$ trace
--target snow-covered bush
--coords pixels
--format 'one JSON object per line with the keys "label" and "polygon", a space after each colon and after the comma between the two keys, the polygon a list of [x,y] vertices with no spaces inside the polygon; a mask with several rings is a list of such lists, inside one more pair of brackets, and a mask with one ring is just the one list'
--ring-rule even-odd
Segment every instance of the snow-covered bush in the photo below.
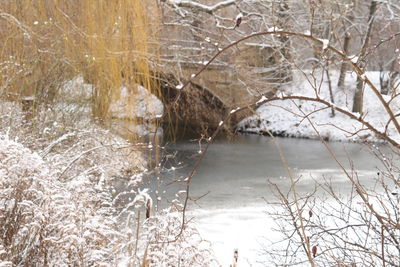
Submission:
{"label": "snow-covered bush", "polygon": [[[145,232],[143,235],[142,239],[147,241],[146,242],[147,249],[145,250],[147,260],[154,266],[217,266],[210,243],[202,239],[200,235],[194,227],[190,224],[185,227],[184,231],[180,234],[182,215],[178,212],[171,209],[162,212],[159,216],[149,219],[145,224]],[[177,241],[173,241],[177,236]]]}
{"label": "snow-covered bush", "polygon": [[[153,216],[145,219],[139,228],[137,222],[141,221],[140,212],[141,205],[147,206],[148,195],[144,192],[140,192],[133,202],[136,207],[136,212],[128,212],[126,222],[122,229],[126,234],[124,235],[125,241],[119,243],[115,246],[122,257],[120,260],[123,264],[131,266],[140,266],[138,265],[150,266],[219,266],[212,251],[211,244],[201,238],[195,227],[190,223],[186,224],[182,230],[182,216],[181,212],[182,207],[176,199],[171,207],[157,213]],[[146,197],[141,198],[141,194]]]}
{"label": "snow-covered bush", "polygon": [[62,178],[75,177],[84,172],[93,180],[110,179],[117,177],[128,177],[136,171],[143,171],[146,167],[146,161],[142,154],[143,148],[147,148],[146,144],[133,145],[111,131],[103,128],[90,119],[90,109],[84,104],[60,103],[49,108],[38,107],[37,116],[26,121],[24,112],[18,103],[0,101],[0,134],[7,134],[10,138],[39,153],[45,161],[51,162],[53,170]]}
{"label": "snow-covered bush", "polygon": [[42,224],[45,217],[41,208],[41,202],[43,195],[40,177],[45,176],[48,172],[43,162],[38,155],[32,154],[29,150],[14,142],[10,141],[3,136],[0,140],[0,223],[1,242],[0,246],[2,249],[1,260],[7,262],[11,265],[20,263],[25,259],[24,254],[34,258],[33,251],[38,251],[30,246],[35,244],[43,232]]}
{"label": "snow-covered bush", "polygon": [[73,183],[65,184],[56,179],[39,155],[30,151],[21,145],[3,136],[0,139],[0,208],[1,246],[3,250],[0,260],[8,262],[13,265],[24,265],[28,264],[58,266],[63,265],[69,265],[106,264],[110,262],[110,252],[107,245],[113,237],[115,225],[112,219],[112,209],[106,193],[94,188],[86,177],[82,176]]}
{"label": "snow-covered bush", "polygon": [[102,266],[129,266],[143,264],[147,266],[210,266],[215,263],[210,244],[203,240],[191,224],[186,224],[181,233],[181,216],[179,203],[174,202],[174,207],[156,213],[143,222],[140,211],[151,200],[146,190],[139,191],[133,201],[129,201],[119,212],[115,209],[107,181],[94,178],[86,172],[67,177],[71,179],[59,179],[59,163],[66,163],[55,156],[53,164],[49,164],[38,154],[33,152],[3,135],[0,135],[0,266],[34,265],[65,266],[85,266],[89,265]]}

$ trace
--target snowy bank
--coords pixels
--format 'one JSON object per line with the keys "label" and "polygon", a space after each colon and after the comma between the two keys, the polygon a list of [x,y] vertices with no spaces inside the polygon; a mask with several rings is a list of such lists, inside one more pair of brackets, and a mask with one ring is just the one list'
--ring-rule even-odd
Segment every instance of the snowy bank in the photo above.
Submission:
{"label": "snowy bank", "polygon": [[[313,124],[323,139],[334,141],[369,141],[376,142],[380,140],[375,134],[368,130],[364,129],[360,122],[356,121],[341,113],[336,111],[333,117],[331,109],[320,103],[301,100],[280,100],[267,103],[258,108],[255,115],[249,117],[241,121],[238,125],[239,130],[243,132],[250,133],[267,134],[268,131],[275,135],[289,137],[310,138],[315,139],[319,138],[317,133],[311,124]],[[293,82],[289,85],[282,88],[277,94],[278,97],[282,95],[297,96],[318,97],[331,103],[347,111],[351,112],[353,104],[353,98],[355,90],[357,77],[355,73],[348,73],[346,79],[344,89],[337,87],[337,81],[339,75],[337,71],[330,71],[330,76],[333,94],[333,103],[330,97],[328,80],[324,74],[299,73],[295,73]],[[389,117],[383,106],[369,86],[365,86],[364,95],[364,104],[363,115],[368,122],[380,131],[384,132]],[[375,86],[379,88],[379,72],[367,72],[367,76]],[[394,128],[391,122],[388,128],[388,135],[396,141],[400,141],[400,137]],[[400,101],[398,97],[390,102],[390,106],[396,114],[400,111]],[[389,101],[390,96],[383,95],[386,101]],[[361,115],[357,113],[351,113],[358,117]]]}
{"label": "snowy bank", "polygon": [[[159,133],[163,130],[158,128],[155,122],[163,116],[164,112],[164,106],[161,100],[159,99],[146,88],[140,85],[136,85],[129,88],[122,86],[116,90],[115,94],[111,96],[111,100],[108,112],[108,116],[111,122],[110,127],[113,131],[125,138],[132,136],[146,136],[155,132]],[[78,105],[86,105],[87,112],[91,112],[91,99],[93,98],[94,86],[85,82],[82,76],[78,76],[73,79],[64,83],[61,89],[60,96],[66,103],[66,108],[76,109]]]}

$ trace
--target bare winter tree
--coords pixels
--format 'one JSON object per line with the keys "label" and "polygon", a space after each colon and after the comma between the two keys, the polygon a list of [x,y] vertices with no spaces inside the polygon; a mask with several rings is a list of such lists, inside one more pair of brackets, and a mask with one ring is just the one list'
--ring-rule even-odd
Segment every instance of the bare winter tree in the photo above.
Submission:
{"label": "bare winter tree", "polygon": [[[302,3],[298,1],[261,1],[258,6],[253,5],[250,10],[250,2],[244,1],[233,7],[243,14],[243,20],[239,28],[235,27],[235,21],[221,15],[212,14],[212,18],[215,23],[214,30],[220,29],[220,40],[232,40],[225,47],[217,50],[215,55],[206,63],[205,67],[194,73],[194,77],[199,77],[212,62],[223,61],[224,54],[244,43],[253,40],[269,41],[274,44],[285,42],[290,49],[292,69],[297,69],[304,78],[312,85],[313,93],[309,96],[293,94],[289,95],[279,92],[273,96],[263,95],[251,108],[264,104],[278,105],[282,101],[292,102],[292,109],[281,110],[295,114],[303,121],[308,121],[344,173],[352,191],[349,198],[345,200],[341,199],[329,183],[316,184],[316,187],[324,189],[335,202],[332,206],[322,203],[315,191],[305,195],[300,195],[296,189],[299,179],[292,176],[288,167],[288,174],[291,184],[289,192],[283,192],[280,188],[275,187],[280,213],[273,214],[281,225],[280,231],[286,235],[287,246],[275,255],[274,264],[297,265],[308,263],[312,266],[323,265],[351,266],[366,265],[396,266],[400,263],[398,235],[399,223],[396,193],[388,189],[392,186],[398,184],[398,168],[376,149],[371,149],[384,163],[385,169],[380,171],[375,178],[380,187],[371,190],[363,185],[358,178],[356,170],[349,171],[338,161],[319,131],[320,125],[313,122],[312,115],[328,108],[354,121],[354,129],[341,129],[350,136],[357,136],[363,138],[373,135],[387,142],[397,155],[400,147],[397,137],[400,133],[400,125],[394,103],[398,103],[397,95],[392,95],[389,100],[382,97],[380,90],[365,74],[367,66],[373,68],[376,63],[372,57],[374,51],[384,40],[374,43],[374,23],[383,23],[382,18],[376,16],[380,6],[392,10],[397,6],[390,3],[371,1],[366,4],[359,1],[350,1],[342,6],[339,2],[308,1],[305,9],[298,8]],[[361,115],[349,111],[349,108],[337,106],[328,95],[321,91],[321,84],[329,78],[325,71],[318,72],[317,68],[331,70],[333,65],[340,74],[340,82],[344,87],[346,66],[358,76],[354,100],[357,112],[362,113],[362,98],[363,86],[370,90],[386,112],[386,119],[377,124],[369,121],[368,114]],[[273,14],[277,10],[289,18],[282,29],[278,23],[280,16],[271,16],[276,20],[270,20],[261,12],[263,8]],[[250,106],[243,106],[231,111],[223,121],[209,141],[208,147],[218,131],[233,114]],[[306,110],[301,106],[305,102],[315,102],[314,110]],[[192,171],[187,178],[187,192],[189,195],[189,184],[196,171]],[[325,124],[335,128],[340,126],[327,122]],[[318,12],[329,11],[327,17]],[[318,63],[313,66],[307,62],[311,60]],[[212,26],[207,32],[211,37]],[[229,32],[229,27],[233,27],[235,31]],[[196,163],[198,167],[204,156]],[[188,89],[184,84],[182,90]],[[279,9],[273,9],[278,4]],[[396,32],[390,35],[395,36]]]}
{"label": "bare winter tree", "polygon": [[[190,76],[186,72],[190,63],[192,71],[202,68],[197,64],[207,62],[211,55],[230,43],[244,37],[249,34],[275,28],[300,33],[309,33],[318,38],[326,40],[331,44],[340,48],[346,55],[354,55],[354,59],[362,67],[367,69],[376,69],[377,63],[375,58],[369,56],[377,45],[381,47],[375,25],[391,25],[392,33],[396,30],[394,25],[382,14],[391,13],[394,19],[396,15],[396,5],[390,2],[364,1],[351,0],[347,1],[261,1],[257,2],[244,0],[242,1],[162,1],[164,13],[163,22],[169,33],[173,30],[174,38],[165,38],[163,47],[173,48],[174,52],[169,49],[162,52],[162,57],[170,61],[171,54],[175,54],[173,60],[176,64],[172,66],[164,60],[166,69],[179,68],[172,71],[177,76],[177,80],[183,83],[184,77]],[[330,77],[330,68],[339,69],[340,73],[337,83],[339,87],[344,88],[348,63],[334,55],[327,53],[319,47],[304,40],[292,43],[290,38],[283,36],[259,36],[251,40],[252,44],[258,44],[261,50],[268,46],[268,51],[261,54],[265,60],[264,72],[260,69],[256,69],[248,63],[243,65],[243,61],[233,59],[240,55],[247,55],[251,53],[242,46],[250,43],[240,44],[226,54],[217,58],[213,63],[222,66],[226,73],[230,71],[229,80],[230,85],[237,84],[236,88],[230,91],[237,92],[244,89],[253,96],[259,96],[268,91],[274,92],[292,80],[292,70],[313,68],[314,63],[320,62],[320,56],[332,58],[325,60],[326,75]],[[364,83],[359,79],[357,89],[354,94],[354,105],[351,110],[362,113],[362,99]],[[383,70],[396,68],[396,63],[393,59],[393,65],[387,64],[381,66]],[[395,81],[396,72],[392,71],[385,79]],[[194,77],[190,79],[195,83],[205,86],[207,79],[200,82]],[[236,18],[239,13],[242,17],[240,26],[236,27]],[[381,61],[388,62],[389,55],[381,53]],[[312,53],[306,48],[310,45],[315,46]],[[238,98],[234,94],[230,94],[232,99]],[[392,82],[391,87],[395,87],[396,83]],[[231,108],[241,103],[234,103]],[[335,102],[332,94],[331,102]],[[254,84],[255,79],[260,82]],[[225,99],[224,95],[217,95]],[[253,75],[256,70],[258,75]]]}

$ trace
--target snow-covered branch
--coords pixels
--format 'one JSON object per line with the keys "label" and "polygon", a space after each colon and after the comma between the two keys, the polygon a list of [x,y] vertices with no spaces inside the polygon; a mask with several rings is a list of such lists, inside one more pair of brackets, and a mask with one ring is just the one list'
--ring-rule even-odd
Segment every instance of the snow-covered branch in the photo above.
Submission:
{"label": "snow-covered branch", "polygon": [[28,27],[14,16],[8,13],[4,12],[0,12],[0,18],[2,18],[13,24],[17,27],[24,33],[27,38],[31,38],[31,35],[36,35],[34,36],[40,39],[41,39],[41,37],[37,35]]}
{"label": "snow-covered branch", "polygon": [[237,1],[235,0],[225,0],[210,6],[193,1],[187,0],[163,0],[163,2],[167,2],[166,3],[176,7],[182,7],[193,8],[199,10],[199,11],[211,14],[216,11],[220,9],[231,5],[235,3]]}

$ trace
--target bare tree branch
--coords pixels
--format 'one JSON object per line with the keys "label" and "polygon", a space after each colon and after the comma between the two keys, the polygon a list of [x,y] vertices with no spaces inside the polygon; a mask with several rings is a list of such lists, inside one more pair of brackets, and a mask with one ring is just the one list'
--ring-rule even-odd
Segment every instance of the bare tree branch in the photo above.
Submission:
{"label": "bare tree branch", "polygon": [[226,0],[210,6],[196,2],[187,0],[162,0],[162,2],[165,2],[175,7],[182,7],[193,8],[199,11],[204,12],[209,14],[213,14],[216,11],[222,8],[235,4],[236,0]]}

